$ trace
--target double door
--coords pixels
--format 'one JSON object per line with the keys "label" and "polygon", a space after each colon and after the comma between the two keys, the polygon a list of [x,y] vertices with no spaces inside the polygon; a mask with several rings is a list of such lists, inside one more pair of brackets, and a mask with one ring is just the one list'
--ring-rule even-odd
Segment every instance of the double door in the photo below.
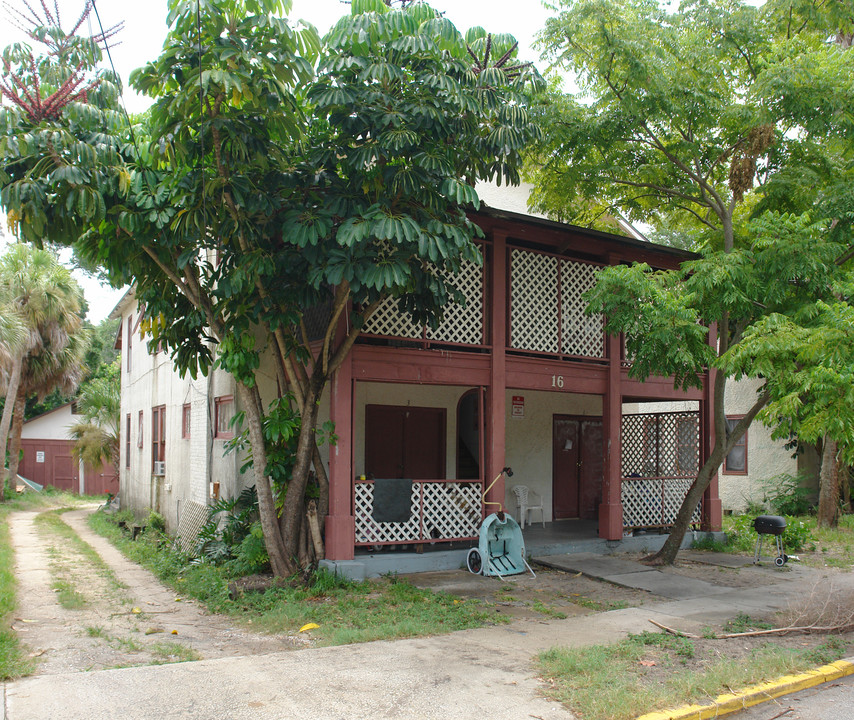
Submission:
{"label": "double door", "polygon": [[603,427],[601,419],[578,416],[553,415],[553,515],[555,520],[572,518],[593,519],[598,518],[598,507],[601,502],[604,465]]}
{"label": "double door", "polygon": [[366,410],[365,435],[365,470],[368,475],[378,479],[393,478],[420,479],[444,479],[446,472],[446,412],[444,408],[377,405],[367,405]]}

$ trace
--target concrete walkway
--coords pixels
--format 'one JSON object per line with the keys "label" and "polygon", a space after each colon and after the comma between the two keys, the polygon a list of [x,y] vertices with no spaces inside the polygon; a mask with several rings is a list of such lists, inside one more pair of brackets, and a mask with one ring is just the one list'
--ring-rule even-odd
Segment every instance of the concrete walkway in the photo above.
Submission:
{"label": "concrete walkway", "polygon": [[188,663],[27,678],[5,685],[4,720],[98,720],[117,717],[123,720],[290,719],[332,720],[417,719],[468,720],[481,717],[501,720],[573,718],[562,706],[539,697],[540,687],[531,662],[535,654],[556,645],[581,646],[613,642],[629,634],[653,629],[650,617],[670,627],[696,631],[706,625],[717,624],[741,612],[756,614],[783,608],[818,587],[825,591],[854,590],[854,574],[830,574],[795,566],[774,572],[774,583],[758,588],[731,589],[699,581],[649,568],[616,556],[576,556],[541,558],[551,565],[651,591],[670,600],[635,608],[547,622],[525,622],[461,632],[439,637],[304,650]]}

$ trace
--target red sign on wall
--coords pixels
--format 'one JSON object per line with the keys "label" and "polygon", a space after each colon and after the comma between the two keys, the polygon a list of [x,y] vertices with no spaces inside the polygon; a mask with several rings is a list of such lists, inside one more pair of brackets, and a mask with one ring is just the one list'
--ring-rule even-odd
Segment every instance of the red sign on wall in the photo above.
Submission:
{"label": "red sign on wall", "polygon": [[525,414],[525,403],[524,396],[512,396],[511,413],[511,417],[518,418],[524,418]]}

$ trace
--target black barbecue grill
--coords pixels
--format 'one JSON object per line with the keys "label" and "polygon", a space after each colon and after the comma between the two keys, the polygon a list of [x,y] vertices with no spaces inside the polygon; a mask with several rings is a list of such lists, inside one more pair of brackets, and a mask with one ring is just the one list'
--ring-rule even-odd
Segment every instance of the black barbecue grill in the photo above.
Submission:
{"label": "black barbecue grill", "polygon": [[758,564],[761,557],[761,548],[764,536],[768,535],[775,536],[777,552],[777,556],[774,560],[776,567],[783,567],[790,558],[783,552],[782,536],[787,526],[785,518],[780,516],[766,515],[762,515],[755,518],[753,525],[758,535],[755,547],[754,560],[754,564]]}

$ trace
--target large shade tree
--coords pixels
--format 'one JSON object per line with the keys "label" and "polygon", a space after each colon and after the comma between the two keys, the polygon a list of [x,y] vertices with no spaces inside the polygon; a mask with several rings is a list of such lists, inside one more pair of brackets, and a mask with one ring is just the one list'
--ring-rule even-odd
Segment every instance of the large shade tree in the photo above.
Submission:
{"label": "large shade tree", "polygon": [[115,282],[134,281],[152,342],[165,342],[182,372],[208,372],[215,363],[235,377],[266,543],[275,574],[295,572],[306,537],[304,504],[312,468],[316,472],[321,516],[327,512],[328,484],[318,448],[318,411],[321,395],[375,308],[389,296],[417,322],[437,323],[446,303],[462,300],[453,279],[462,262],[481,262],[474,240],[478,231],[465,212],[479,202],[473,187],[477,180],[517,181],[521,148],[538,133],[527,112],[524,91],[538,78],[530,66],[515,62],[515,41],[474,29],[464,37],[447,19],[422,2],[394,10],[380,0],[358,0],[321,42],[312,28],[295,25],[278,15],[290,5],[276,0],[217,0],[206,5],[176,1],[169,4],[170,31],[161,56],[135,73],[131,82],[156,101],[131,138],[104,92],[100,102],[73,103],[61,118],[35,127],[25,115],[6,112],[4,141],[9,149],[49,128],[50,136],[8,165],[2,197],[22,236],[40,235],[74,244],[78,252],[103,264]]}
{"label": "large shade tree", "polygon": [[[590,298],[591,309],[606,313],[608,333],[625,333],[631,376],[674,375],[677,385],[694,386],[707,367],[712,370],[715,443],[684,500],[671,533],[655,562],[673,562],[693,512],[721,463],[760,411],[780,392],[776,374],[758,358],[772,359],[752,330],[770,317],[784,317],[802,329],[824,323],[818,303],[840,301],[836,290],[845,279],[851,234],[831,231],[834,221],[816,195],[838,183],[850,166],[852,56],[831,40],[826,26],[809,21],[785,30],[777,7],[757,8],[735,0],[685,2],[673,13],[653,1],[564,0],[541,35],[543,48],[556,64],[578,75],[579,95],[557,95],[545,109],[547,140],[535,156],[539,207],[559,207],[570,217],[574,208],[618,208],[634,219],[657,223],[675,223],[699,239],[703,257],[672,272],[657,272],[644,265],[606,269]],[[762,380],[751,409],[728,431],[724,411],[727,379],[745,376]],[[812,175],[807,183],[796,179],[808,164]],[[707,326],[716,327],[716,337],[708,337]],[[809,208],[812,216],[792,216]]]}

